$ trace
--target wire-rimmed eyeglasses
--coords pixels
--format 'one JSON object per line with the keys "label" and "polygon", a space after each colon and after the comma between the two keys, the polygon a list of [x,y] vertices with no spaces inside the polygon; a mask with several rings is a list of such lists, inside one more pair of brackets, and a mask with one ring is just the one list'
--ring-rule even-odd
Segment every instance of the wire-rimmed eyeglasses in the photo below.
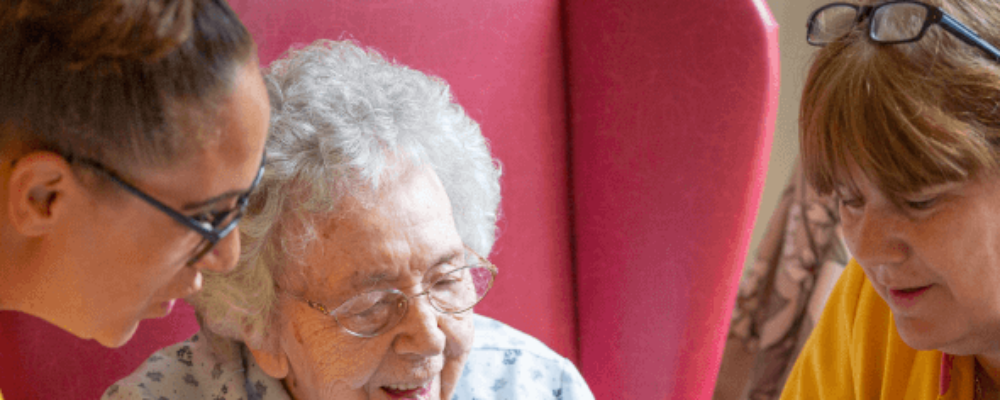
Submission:
{"label": "wire-rimmed eyeglasses", "polygon": [[265,170],[266,156],[262,156],[261,164],[256,176],[249,189],[238,196],[236,200],[236,207],[218,212],[210,212],[194,217],[187,216],[156,199],[128,183],[114,172],[97,161],[68,155],[63,157],[69,162],[81,164],[101,173],[120,187],[164,213],[176,221],[198,233],[203,238],[192,253],[192,257],[188,259],[186,265],[192,265],[198,261],[234,230],[246,209],[249,197],[260,183]]}
{"label": "wire-rimmed eyeglasses", "polygon": [[413,295],[407,295],[396,289],[374,290],[353,297],[332,310],[321,303],[306,298],[289,294],[292,297],[307,304],[312,308],[335,319],[339,326],[351,335],[366,338],[375,337],[395,327],[406,314],[411,300],[426,295],[432,307],[439,312],[446,314],[459,314],[470,310],[483,299],[492,286],[499,269],[483,257],[466,247],[466,265],[445,270],[432,276],[426,290]]}
{"label": "wire-rimmed eyeglasses", "polygon": [[869,38],[876,43],[895,44],[914,42],[922,38],[930,26],[936,24],[962,41],[985,52],[995,60],[1000,63],[1000,50],[984,40],[975,32],[938,7],[911,0],[901,0],[882,3],[872,6],[860,6],[848,3],[832,3],[821,7],[811,13],[807,23],[807,42],[813,45],[822,46],[838,40],[851,32],[855,26],[867,19],[870,21],[868,28]]}

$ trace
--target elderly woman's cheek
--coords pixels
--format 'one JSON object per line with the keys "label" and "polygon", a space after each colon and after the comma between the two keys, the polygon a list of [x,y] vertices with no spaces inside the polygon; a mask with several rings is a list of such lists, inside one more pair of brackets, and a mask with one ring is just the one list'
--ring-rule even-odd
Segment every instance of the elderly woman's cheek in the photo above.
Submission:
{"label": "elderly woman's cheek", "polygon": [[447,339],[445,353],[446,358],[454,357],[458,355],[466,355],[471,351],[474,335],[473,312],[462,313],[464,314],[450,315],[442,315],[440,325],[445,334]]}
{"label": "elderly woman's cheek", "polygon": [[444,367],[441,373],[441,399],[450,398],[459,379],[473,344],[474,332],[472,312],[458,315],[444,315],[440,317],[440,327],[444,332],[447,339],[444,354],[445,360]]}
{"label": "elderly woman's cheek", "polygon": [[335,327],[330,327],[319,321],[292,321],[291,328],[296,341],[300,344],[302,365],[292,366],[303,373],[309,374],[314,385],[322,392],[331,391],[335,388],[342,388],[358,389],[366,383],[379,365],[380,357],[373,357],[367,354],[366,345],[359,345],[356,339],[344,333]]}

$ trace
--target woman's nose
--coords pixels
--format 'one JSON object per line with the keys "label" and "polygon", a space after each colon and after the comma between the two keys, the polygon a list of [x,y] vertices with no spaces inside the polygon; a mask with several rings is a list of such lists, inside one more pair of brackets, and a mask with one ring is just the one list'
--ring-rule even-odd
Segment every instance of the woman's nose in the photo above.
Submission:
{"label": "woman's nose", "polygon": [[419,298],[411,299],[407,313],[400,325],[400,330],[394,344],[396,354],[427,357],[443,354],[446,342],[445,334],[439,326],[439,319],[441,315],[431,306],[424,296]]}
{"label": "woman's nose", "polygon": [[241,242],[240,244],[239,232],[235,231],[224,238],[212,249],[194,264],[201,270],[207,270],[219,273],[226,273],[234,269],[238,261]]}
{"label": "woman's nose", "polygon": [[854,221],[844,220],[844,233],[853,256],[863,265],[894,265],[905,261],[909,251],[904,232],[905,216],[900,215],[899,211],[883,208],[868,209]]}

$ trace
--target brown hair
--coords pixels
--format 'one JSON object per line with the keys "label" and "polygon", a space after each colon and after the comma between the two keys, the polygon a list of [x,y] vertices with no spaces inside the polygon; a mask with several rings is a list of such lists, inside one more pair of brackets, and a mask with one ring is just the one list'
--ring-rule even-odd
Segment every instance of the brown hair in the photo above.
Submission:
{"label": "brown hair", "polygon": [[[800,146],[806,176],[821,194],[829,194],[838,184],[853,185],[847,167],[853,163],[876,185],[898,204],[900,195],[915,192],[928,185],[969,179],[981,172],[995,171],[999,165],[997,147],[1000,142],[1000,65],[981,50],[962,42],[938,26],[931,26],[922,39],[914,43],[886,45],[875,43],[867,38],[867,20],[847,36],[819,50],[808,74],[800,109]],[[937,5],[994,45],[1000,45],[1000,11],[991,0],[925,0],[927,4]]]}
{"label": "brown hair", "polygon": [[250,60],[254,53],[253,42],[248,32],[224,0],[11,0],[0,5],[0,98],[0,124],[8,128],[0,132],[0,143],[12,139],[22,140],[35,147],[63,154],[89,158],[122,167],[163,165],[174,161],[195,142],[192,137],[205,134],[196,128],[213,116],[218,104],[231,91],[238,66]]}

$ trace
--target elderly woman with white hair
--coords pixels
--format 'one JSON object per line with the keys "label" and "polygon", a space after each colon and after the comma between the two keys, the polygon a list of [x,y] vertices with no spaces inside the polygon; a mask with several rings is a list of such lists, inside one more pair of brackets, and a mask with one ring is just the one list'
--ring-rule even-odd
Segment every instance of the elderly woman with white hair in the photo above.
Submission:
{"label": "elderly woman with white hair", "polygon": [[491,319],[473,314],[471,310],[489,291],[499,270],[483,257],[493,246],[500,194],[500,172],[478,127],[453,100],[445,82],[387,61],[373,51],[361,49],[352,43],[321,40],[273,62],[266,79],[272,102],[272,131],[267,146],[267,170],[240,226],[244,249],[235,273],[206,275],[203,292],[187,300],[196,308],[203,330],[186,341],[159,351],[131,375],[107,389],[105,399],[552,399],[594,399],[574,365],[531,337]]}

